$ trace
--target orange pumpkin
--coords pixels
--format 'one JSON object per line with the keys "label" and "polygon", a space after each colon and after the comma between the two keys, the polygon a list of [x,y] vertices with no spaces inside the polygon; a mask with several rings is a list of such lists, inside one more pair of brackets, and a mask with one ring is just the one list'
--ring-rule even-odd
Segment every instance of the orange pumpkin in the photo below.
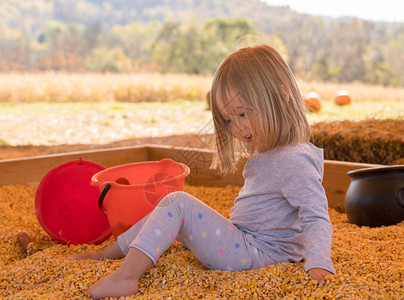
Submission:
{"label": "orange pumpkin", "polygon": [[306,104],[311,112],[318,112],[321,110],[322,106],[322,101],[320,95],[315,92],[309,92],[304,98]]}
{"label": "orange pumpkin", "polygon": [[348,105],[351,103],[351,99],[349,94],[348,91],[344,90],[340,90],[336,92],[334,100],[335,104],[340,105]]}

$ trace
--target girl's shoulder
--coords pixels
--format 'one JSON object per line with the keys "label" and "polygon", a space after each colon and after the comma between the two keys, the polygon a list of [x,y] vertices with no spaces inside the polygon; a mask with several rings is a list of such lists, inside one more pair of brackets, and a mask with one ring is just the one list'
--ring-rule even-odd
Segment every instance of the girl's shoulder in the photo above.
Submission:
{"label": "girl's shoulder", "polygon": [[281,147],[262,153],[257,153],[252,157],[250,158],[245,167],[243,173],[244,178],[254,178],[259,181],[268,180],[264,178],[271,178],[274,182],[277,180],[281,182],[286,178],[298,176],[304,177],[309,174],[318,174],[322,176],[323,170],[323,155],[322,150],[309,143],[304,144],[299,144],[295,146],[289,146]]}
{"label": "girl's shoulder", "polygon": [[249,164],[262,167],[266,166],[267,167],[281,168],[293,165],[297,166],[308,163],[314,164],[318,167],[323,164],[323,150],[317,147],[311,143],[301,143],[294,146],[287,146],[275,148],[265,152],[261,153],[257,153],[249,159]]}
{"label": "girl's shoulder", "polygon": [[289,146],[278,147],[262,153],[256,153],[250,160],[280,160],[287,159],[289,160],[294,157],[302,157],[307,156],[311,157],[322,158],[323,154],[323,149],[319,148],[312,144],[313,143],[307,142],[309,143],[300,143],[294,146],[288,145]]}

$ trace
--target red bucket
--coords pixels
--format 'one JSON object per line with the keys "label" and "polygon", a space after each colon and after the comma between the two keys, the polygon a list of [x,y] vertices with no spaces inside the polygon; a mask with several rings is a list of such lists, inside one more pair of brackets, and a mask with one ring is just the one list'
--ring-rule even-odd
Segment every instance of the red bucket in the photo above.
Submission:
{"label": "red bucket", "polygon": [[107,215],[113,235],[117,237],[152,211],[162,198],[171,192],[183,190],[185,178],[190,172],[189,168],[184,164],[176,162],[171,159],[165,159],[158,161],[151,161],[127,164],[109,168],[99,172],[93,176],[91,184],[98,186],[102,192],[99,201],[99,207]]}
{"label": "red bucket", "polygon": [[65,162],[54,167],[43,177],[37,189],[35,197],[35,210],[38,221],[44,230],[55,240],[63,244],[99,244],[109,237],[111,233],[107,217],[98,209],[97,205],[100,194],[99,190],[95,187],[90,185],[92,176],[98,172],[105,169],[103,166],[93,162],[80,159]]}

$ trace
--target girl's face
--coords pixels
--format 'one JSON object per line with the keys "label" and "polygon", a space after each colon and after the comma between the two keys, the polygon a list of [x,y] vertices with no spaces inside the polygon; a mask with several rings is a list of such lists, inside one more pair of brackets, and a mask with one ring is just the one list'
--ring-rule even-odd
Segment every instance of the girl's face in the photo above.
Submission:
{"label": "girl's face", "polygon": [[222,99],[219,95],[216,97],[218,110],[228,128],[234,137],[243,142],[249,144],[256,144],[256,136],[254,128],[254,122],[251,122],[246,111],[242,104],[238,95],[230,91],[229,96],[230,102],[225,104]]}

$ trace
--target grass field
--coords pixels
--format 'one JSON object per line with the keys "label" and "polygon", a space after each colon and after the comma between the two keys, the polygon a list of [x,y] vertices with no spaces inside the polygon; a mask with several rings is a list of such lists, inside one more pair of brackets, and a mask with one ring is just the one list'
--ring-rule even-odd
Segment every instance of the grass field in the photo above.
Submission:
{"label": "grass field", "polygon": [[[147,74],[124,75],[78,74],[46,74],[0,74],[0,145],[47,145],[70,144],[102,144],[119,140],[150,136],[197,133],[205,129],[211,118],[211,114],[208,110],[205,98],[212,78],[203,76]],[[307,114],[310,123],[349,120],[404,118],[404,89],[356,84],[339,85],[327,83],[298,81],[303,95],[313,90],[322,97],[322,108],[320,112]],[[335,92],[341,89],[349,90],[353,104],[345,106],[335,106],[333,99]]]}

